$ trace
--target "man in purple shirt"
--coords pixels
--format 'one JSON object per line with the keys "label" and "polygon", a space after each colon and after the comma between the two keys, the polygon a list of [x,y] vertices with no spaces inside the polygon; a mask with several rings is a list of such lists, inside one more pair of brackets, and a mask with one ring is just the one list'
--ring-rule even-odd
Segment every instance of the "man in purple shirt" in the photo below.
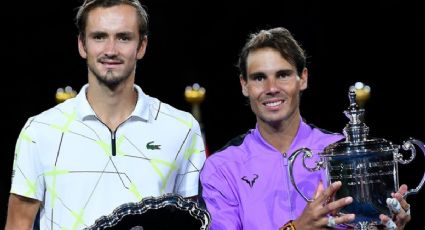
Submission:
{"label": "man in purple shirt", "polygon": [[[320,172],[312,173],[303,168],[301,160],[295,162],[294,178],[300,190],[309,197],[313,197],[314,201],[307,203],[296,191],[292,185],[288,173],[288,157],[297,149],[307,147],[315,153],[321,152],[325,147],[343,138],[340,134],[330,133],[307,124],[302,119],[299,108],[301,92],[307,88],[308,70],[307,72],[305,53],[288,30],[281,28],[268,29],[252,35],[242,50],[239,61],[239,66],[241,73],[240,80],[243,95],[248,98],[252,111],[256,114],[257,122],[255,129],[230,141],[228,145],[208,158],[201,172],[202,196],[212,217],[211,230],[253,229],[270,230],[284,229],[291,230],[325,229],[354,220],[355,216],[351,214],[340,216],[333,215],[342,207],[352,203],[352,198],[348,197],[333,201],[332,196],[341,186],[341,182],[335,182],[325,190],[321,182],[325,179]],[[381,219],[388,229],[396,226],[401,230],[411,217],[402,210],[393,220],[382,214]],[[403,185],[396,195],[402,207],[407,210],[408,204],[401,196],[407,189]]]}

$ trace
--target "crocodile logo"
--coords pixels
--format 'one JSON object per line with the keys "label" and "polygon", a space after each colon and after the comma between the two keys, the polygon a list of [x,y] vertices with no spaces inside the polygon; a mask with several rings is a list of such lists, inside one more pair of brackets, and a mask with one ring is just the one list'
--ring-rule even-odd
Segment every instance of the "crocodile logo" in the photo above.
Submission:
{"label": "crocodile logo", "polygon": [[154,142],[155,141],[151,141],[146,144],[146,148],[150,150],[160,150],[160,146],[162,145],[157,145],[153,144]]}
{"label": "crocodile logo", "polygon": [[254,178],[251,180],[248,179],[247,176],[243,176],[241,179],[245,181],[247,184],[248,182],[248,185],[252,188],[255,182],[259,177],[260,176],[256,174],[252,174],[254,175]]}

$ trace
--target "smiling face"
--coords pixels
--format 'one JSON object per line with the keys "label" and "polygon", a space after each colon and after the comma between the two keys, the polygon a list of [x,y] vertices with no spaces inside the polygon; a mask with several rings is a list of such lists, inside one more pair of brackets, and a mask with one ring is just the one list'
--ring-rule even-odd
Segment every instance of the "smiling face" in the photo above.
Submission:
{"label": "smiling face", "polygon": [[298,76],[295,66],[291,64],[283,58],[279,52],[271,48],[260,48],[250,52],[247,58],[247,79],[240,78],[243,94],[249,99],[251,108],[255,114],[259,125],[267,125],[275,127],[283,124],[287,121],[291,121],[295,116],[299,116],[300,92],[307,88],[307,69],[303,70],[301,76]]}
{"label": "smiling face", "polygon": [[84,40],[79,38],[78,42],[80,55],[84,58],[86,58],[89,72],[89,81],[97,78],[98,84],[103,84],[109,87],[113,87],[130,78],[134,78],[135,71],[137,60],[142,58],[145,53],[147,42],[147,38],[140,39],[137,13],[135,7],[123,4],[107,8],[101,7],[96,8],[89,12],[85,32],[86,36]]}

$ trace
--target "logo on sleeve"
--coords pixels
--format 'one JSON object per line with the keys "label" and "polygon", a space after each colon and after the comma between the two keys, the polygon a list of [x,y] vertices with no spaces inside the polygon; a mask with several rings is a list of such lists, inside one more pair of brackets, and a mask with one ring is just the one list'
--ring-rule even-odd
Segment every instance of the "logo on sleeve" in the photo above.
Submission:
{"label": "logo on sleeve", "polygon": [[150,150],[160,150],[160,146],[162,145],[156,145],[155,146],[154,141],[151,141],[146,144],[146,148]]}
{"label": "logo on sleeve", "polygon": [[255,182],[259,177],[259,175],[255,174],[253,174],[253,176],[250,180],[247,176],[243,176],[241,179],[243,180],[252,188]]}

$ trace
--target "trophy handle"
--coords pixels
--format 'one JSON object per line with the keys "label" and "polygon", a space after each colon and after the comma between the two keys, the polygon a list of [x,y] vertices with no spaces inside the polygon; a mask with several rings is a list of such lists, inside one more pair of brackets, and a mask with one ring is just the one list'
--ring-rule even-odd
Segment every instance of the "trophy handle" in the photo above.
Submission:
{"label": "trophy handle", "polygon": [[[423,142],[416,139],[410,138],[410,139],[404,142],[402,146],[403,150],[410,150],[412,154],[411,155],[409,159],[405,160],[403,159],[403,155],[399,152],[396,156],[396,161],[401,163],[402,164],[407,164],[413,161],[413,160],[416,156],[416,150],[414,146],[414,144],[420,148],[425,157],[425,145]],[[406,192],[403,197],[405,198],[409,195],[418,193],[419,191],[423,186],[425,182],[425,170],[421,181],[418,186],[414,189],[411,189]]]}
{"label": "trophy handle", "polygon": [[306,148],[301,148],[293,153],[288,159],[289,163],[288,171],[290,176],[291,182],[298,193],[308,202],[312,202],[313,200],[306,197],[299,189],[295,181],[293,173],[293,167],[296,159],[300,153],[304,153],[303,158],[303,165],[308,171],[312,172],[317,171],[323,168],[324,163],[323,161],[317,162],[316,160],[316,166],[314,167],[308,167],[306,164],[305,160],[306,158],[310,158],[314,155],[313,154],[310,149]]}

